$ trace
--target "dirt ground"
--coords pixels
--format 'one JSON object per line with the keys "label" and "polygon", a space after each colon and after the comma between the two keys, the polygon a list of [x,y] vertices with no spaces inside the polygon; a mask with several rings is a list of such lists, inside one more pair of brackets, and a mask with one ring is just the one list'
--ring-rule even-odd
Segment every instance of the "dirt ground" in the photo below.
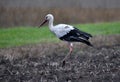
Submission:
{"label": "dirt ground", "polygon": [[91,40],[91,41],[94,46],[94,48],[86,46],[86,45],[79,43],[74,43],[74,50],[72,54],[68,60],[66,62],[65,66],[62,67],[62,65],[61,61],[65,56],[67,54],[68,50],[66,42],[54,43],[47,43],[21,46],[19,47],[6,48],[0,49],[0,82],[120,82],[120,35],[110,35],[108,36],[94,36]]}

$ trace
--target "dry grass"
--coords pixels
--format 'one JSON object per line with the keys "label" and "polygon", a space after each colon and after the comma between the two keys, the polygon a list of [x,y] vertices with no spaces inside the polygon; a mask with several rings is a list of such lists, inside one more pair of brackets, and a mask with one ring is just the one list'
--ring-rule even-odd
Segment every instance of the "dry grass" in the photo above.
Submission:
{"label": "dry grass", "polygon": [[100,8],[92,9],[76,8],[49,8],[51,9],[45,8],[34,8],[30,7],[26,8],[9,8],[1,7],[0,10],[0,27],[9,26],[9,27],[16,26],[27,25],[38,26],[41,21],[43,20],[45,15],[49,13],[50,13],[54,14],[56,22],[56,23],[60,22],[65,23],[78,23],[95,22],[112,21],[119,21],[120,19],[120,9],[98,9]]}

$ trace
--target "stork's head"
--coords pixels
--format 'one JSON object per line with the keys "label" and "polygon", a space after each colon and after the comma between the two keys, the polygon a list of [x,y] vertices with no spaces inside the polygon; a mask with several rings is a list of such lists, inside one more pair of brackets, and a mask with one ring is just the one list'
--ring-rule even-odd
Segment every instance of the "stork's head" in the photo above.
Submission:
{"label": "stork's head", "polygon": [[45,20],[41,23],[39,27],[43,25],[48,21],[55,19],[54,18],[52,14],[48,14],[45,16]]}
{"label": "stork's head", "polygon": [[49,14],[45,16],[45,20],[49,20],[47,21],[52,20],[54,19],[52,14]]}

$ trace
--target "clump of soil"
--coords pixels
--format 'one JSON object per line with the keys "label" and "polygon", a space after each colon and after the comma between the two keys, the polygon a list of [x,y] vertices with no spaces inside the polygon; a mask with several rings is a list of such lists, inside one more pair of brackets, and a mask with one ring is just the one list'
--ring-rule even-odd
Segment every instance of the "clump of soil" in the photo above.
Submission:
{"label": "clump of soil", "polygon": [[96,36],[90,41],[94,44],[94,48],[89,47],[85,45],[77,43],[74,47],[74,51],[70,57],[66,62],[65,66],[62,67],[62,65],[61,60],[64,58],[68,51],[67,47],[65,43],[52,43],[54,44],[49,43],[36,45],[30,45],[18,47],[10,48],[0,49],[0,82],[119,82],[120,80],[120,43],[119,45],[120,39],[120,35],[112,35],[110,36]]}

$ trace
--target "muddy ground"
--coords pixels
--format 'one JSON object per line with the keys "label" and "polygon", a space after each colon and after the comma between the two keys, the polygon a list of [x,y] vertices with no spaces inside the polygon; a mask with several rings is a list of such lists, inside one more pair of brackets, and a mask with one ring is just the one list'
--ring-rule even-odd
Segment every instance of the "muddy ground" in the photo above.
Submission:
{"label": "muddy ground", "polygon": [[65,42],[55,43],[50,43],[30,45],[24,45],[26,46],[8,48],[0,49],[0,82],[120,82],[120,35],[111,35],[107,36],[94,36],[91,40],[91,41],[94,46],[94,48],[92,48],[80,43],[75,43],[74,46],[74,51],[71,56],[66,62],[65,66],[62,67],[61,60],[64,58],[68,51],[67,45]]}

